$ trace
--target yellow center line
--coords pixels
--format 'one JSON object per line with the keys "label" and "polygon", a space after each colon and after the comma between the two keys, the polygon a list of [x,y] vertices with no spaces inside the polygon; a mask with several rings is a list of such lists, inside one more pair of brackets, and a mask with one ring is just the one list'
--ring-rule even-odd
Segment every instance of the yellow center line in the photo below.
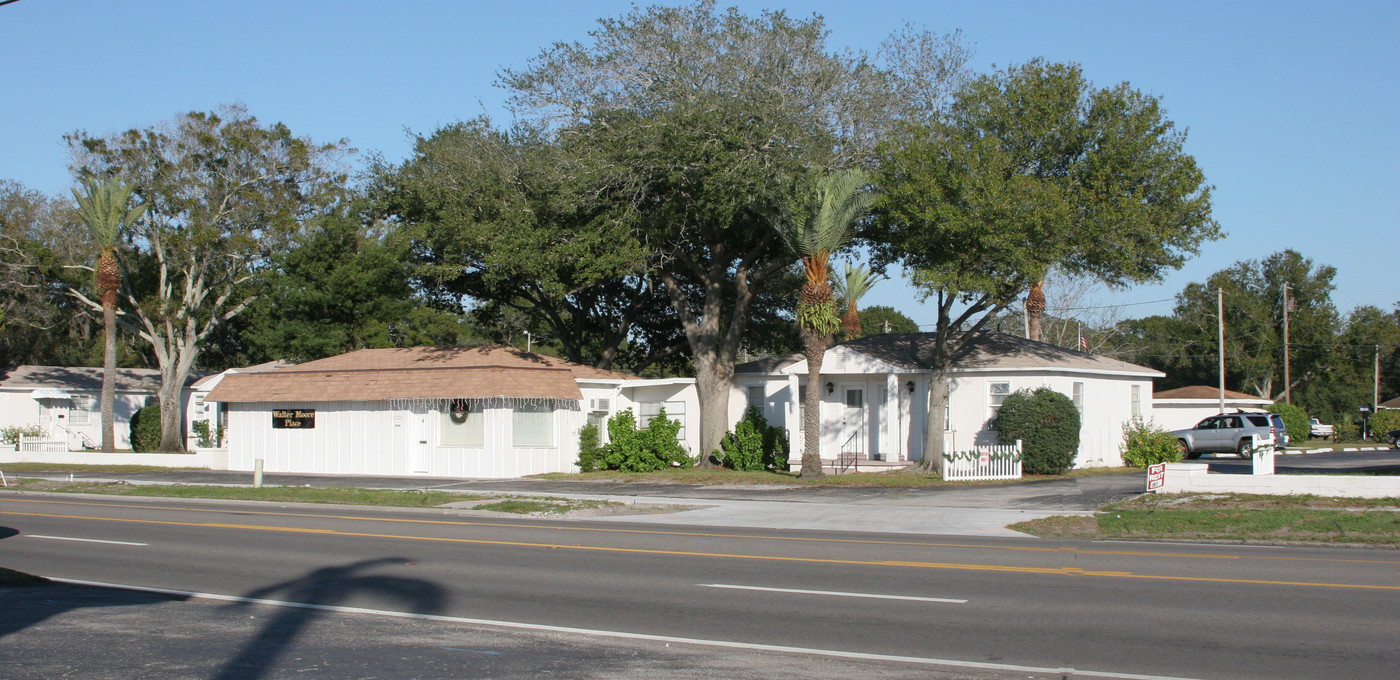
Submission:
{"label": "yellow center line", "polygon": [[[331,519],[393,523],[468,526],[601,533],[694,537],[711,537],[750,540],[971,549],[1040,553],[1064,552],[1084,555],[1187,558],[1218,560],[1251,560],[1400,565],[1400,561],[1265,555],[1236,555],[1159,551],[1091,549],[1061,546],[993,546],[944,542],[773,536],[720,532],[705,532],[530,524],[523,522],[496,522],[454,519],[444,520],[380,517],[318,513],[173,506],[50,499],[28,499],[0,497],[0,502],[54,504],[148,510],[153,509],[181,512],[234,513],[245,515]],[[452,510],[440,508],[411,508],[415,510]],[[265,504],[270,501],[245,501]]]}
{"label": "yellow center line", "polygon": [[1032,574],[1081,576],[1262,585],[1274,585],[1400,591],[1399,586],[1189,576],[1138,574],[1122,571],[1093,571],[1075,567],[1029,567],[1023,566],[888,560],[860,560],[829,558],[798,557],[637,548],[444,537],[411,536],[362,532],[246,524],[190,522],[32,513],[9,513],[14,515],[53,518],[239,530],[315,534],[334,536],[389,539],[529,548],[560,549],[595,552],[800,563],[911,568]]}

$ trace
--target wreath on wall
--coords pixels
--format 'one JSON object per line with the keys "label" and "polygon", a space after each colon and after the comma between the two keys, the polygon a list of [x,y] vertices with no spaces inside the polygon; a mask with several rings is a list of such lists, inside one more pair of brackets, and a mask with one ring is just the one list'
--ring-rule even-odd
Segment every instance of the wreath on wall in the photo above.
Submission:
{"label": "wreath on wall", "polygon": [[466,399],[453,399],[450,404],[449,415],[451,421],[457,424],[462,424],[466,422],[468,415],[468,407]]}

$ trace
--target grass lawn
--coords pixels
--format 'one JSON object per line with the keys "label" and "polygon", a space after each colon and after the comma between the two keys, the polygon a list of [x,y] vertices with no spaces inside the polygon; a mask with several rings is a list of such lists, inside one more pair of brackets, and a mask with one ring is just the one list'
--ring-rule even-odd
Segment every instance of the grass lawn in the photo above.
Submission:
{"label": "grass lawn", "polygon": [[1054,517],[1011,525],[1012,529],[1047,538],[1091,540],[1098,539],[1171,540],[1273,543],[1337,543],[1400,546],[1400,498],[1362,499],[1307,496],[1264,496],[1241,494],[1182,494],[1178,495],[1147,495],[1105,506],[1093,517]]}

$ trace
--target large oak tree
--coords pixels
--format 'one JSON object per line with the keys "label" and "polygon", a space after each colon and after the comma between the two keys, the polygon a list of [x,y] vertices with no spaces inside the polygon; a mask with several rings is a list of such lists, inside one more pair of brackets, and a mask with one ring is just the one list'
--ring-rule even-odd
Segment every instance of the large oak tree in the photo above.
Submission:
{"label": "large oak tree", "polygon": [[1166,117],[1159,100],[1123,84],[1096,89],[1077,66],[1036,61],[970,80],[956,95],[946,114],[931,123],[912,126],[883,146],[877,184],[882,190],[871,244],[883,259],[900,261],[914,272],[913,282],[934,301],[937,312],[924,466],[941,465],[948,370],[968,341],[1053,267],[1072,276],[1088,277],[1115,286],[1158,280],[1164,271],[1178,267],[1206,240],[1220,237],[1220,228],[1211,217],[1210,190],[1193,158],[1184,151],[1185,135]]}
{"label": "large oak tree", "polygon": [[[97,138],[79,130],[66,137],[73,155],[73,173],[79,177],[117,178],[133,186],[135,198],[147,208],[143,220],[132,230],[124,256],[119,321],[149,345],[163,377],[158,393],[162,421],[160,451],[183,451],[181,391],[208,337],[219,325],[243,312],[256,295],[244,284],[277,253],[284,251],[309,219],[322,214],[341,197],[345,176],[339,162],[346,150],[343,143],[319,144],[295,135],[283,124],[264,125],[240,106],[228,106],[213,112],[190,112],[162,124]],[[101,310],[101,303],[75,292],[92,309]]]}

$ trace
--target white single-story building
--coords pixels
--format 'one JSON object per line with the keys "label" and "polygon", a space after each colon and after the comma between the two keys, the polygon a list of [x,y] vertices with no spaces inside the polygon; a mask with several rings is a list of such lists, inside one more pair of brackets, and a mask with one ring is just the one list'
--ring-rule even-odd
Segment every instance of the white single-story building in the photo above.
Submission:
{"label": "white single-story building", "polygon": [[[35,425],[43,429],[49,439],[66,439],[70,450],[98,449],[101,443],[101,421],[100,400],[104,368],[98,367],[66,367],[23,365],[0,370],[0,427],[21,427]],[[118,369],[114,407],[115,448],[130,449],[130,423],[132,415],[147,404],[156,403],[161,380],[160,370],[123,368]],[[188,411],[192,387],[186,386],[184,402]],[[203,377],[204,373],[191,373],[190,384]]]}
{"label": "white single-story building", "polygon": [[680,440],[692,453],[698,447],[698,410],[693,378],[645,380],[498,345],[464,347],[368,349],[288,367],[250,372],[225,372],[203,399],[219,404],[227,419],[226,436],[230,469],[251,470],[259,458],[268,472],[452,476],[501,478],[577,470],[579,430],[589,421],[601,424],[614,413],[631,407],[642,424],[664,408],[667,416],[681,422]]}
{"label": "white single-story building", "polygon": [[[1045,386],[1067,395],[1080,410],[1083,424],[1075,467],[1120,466],[1123,425],[1135,417],[1152,418],[1153,380],[1165,374],[1149,368],[1005,334],[981,333],[965,346],[948,373],[949,401],[946,414],[945,445],[951,450],[968,450],[975,446],[998,444],[992,425],[1000,404],[1013,392]],[[875,334],[836,345],[825,351],[821,376],[821,457],[830,460],[849,450],[867,460],[916,461],[923,457],[931,373],[930,368],[935,336],[930,333]],[[736,422],[750,404],[761,408],[769,424],[787,429],[794,465],[801,457],[802,400],[807,386],[807,362],[801,353],[738,365],[730,401],[730,422]]]}
{"label": "white single-story building", "polygon": [[[1205,418],[1221,413],[1221,393],[1219,387],[1197,385],[1167,390],[1156,394],[1153,399],[1154,423],[1167,431],[1191,428]],[[1274,403],[1273,399],[1227,390],[1224,393],[1224,412],[1233,412],[1241,410],[1258,411]]]}

